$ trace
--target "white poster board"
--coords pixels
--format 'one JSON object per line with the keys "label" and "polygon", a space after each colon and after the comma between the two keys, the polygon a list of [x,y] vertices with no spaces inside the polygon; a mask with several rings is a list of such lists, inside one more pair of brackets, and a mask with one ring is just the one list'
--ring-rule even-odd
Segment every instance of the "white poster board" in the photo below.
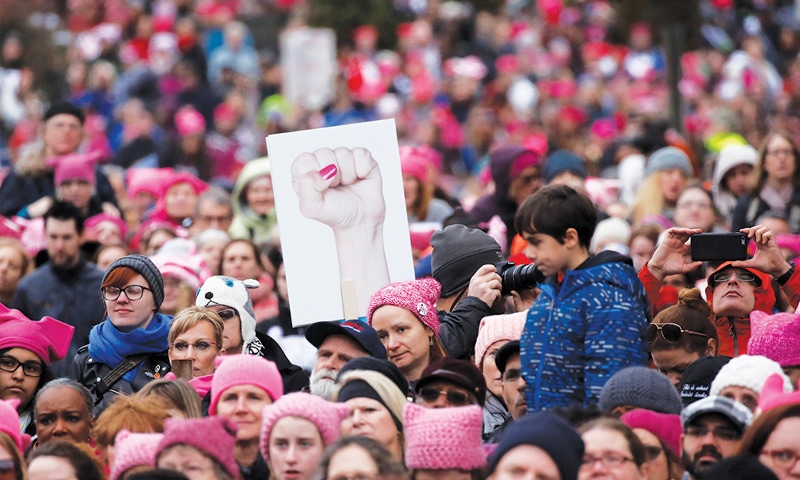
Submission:
{"label": "white poster board", "polygon": [[311,111],[316,111],[333,100],[335,92],[335,79],[337,74],[335,33],[329,29],[304,28],[288,30],[281,35],[280,40],[282,83],[283,93],[292,105],[300,105]]}
{"label": "white poster board", "polygon": [[[297,326],[326,321],[366,317],[369,296],[387,283],[414,279],[413,265],[395,123],[390,119],[372,122],[272,135],[267,138],[273,186],[293,324]],[[342,295],[342,281],[352,294]]]}

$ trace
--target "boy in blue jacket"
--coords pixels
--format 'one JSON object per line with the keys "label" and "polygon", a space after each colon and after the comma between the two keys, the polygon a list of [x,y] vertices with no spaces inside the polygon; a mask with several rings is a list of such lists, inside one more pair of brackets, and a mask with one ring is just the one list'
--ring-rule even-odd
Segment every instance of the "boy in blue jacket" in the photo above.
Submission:
{"label": "boy in blue jacket", "polygon": [[649,309],[646,294],[629,257],[608,250],[590,256],[589,246],[597,221],[596,209],[588,197],[566,185],[551,185],[541,189],[522,203],[515,217],[516,228],[527,242],[525,253],[549,279],[540,286],[542,291],[530,309],[521,340],[521,367],[527,383],[526,396],[529,413],[561,406],[597,404],[602,387],[613,374],[626,367],[646,364],[645,336]]}

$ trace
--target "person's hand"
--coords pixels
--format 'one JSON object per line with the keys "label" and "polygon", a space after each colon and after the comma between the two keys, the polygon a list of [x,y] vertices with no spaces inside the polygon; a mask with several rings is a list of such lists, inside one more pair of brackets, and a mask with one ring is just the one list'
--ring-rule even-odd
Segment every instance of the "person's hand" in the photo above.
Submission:
{"label": "person's hand", "polygon": [[121,212],[113,203],[109,202],[102,202],[101,207],[103,212],[114,217],[121,217]]}
{"label": "person's hand", "polygon": [[333,150],[326,148],[318,149],[312,153],[306,152],[299,155],[292,164],[292,181],[294,189],[300,200],[300,211],[305,217],[319,221],[336,230],[348,229],[361,224],[376,227],[382,225],[385,217],[385,204],[382,189],[382,181],[379,166],[368,149],[359,147],[353,148],[339,147]]}
{"label": "person's hand", "polygon": [[35,201],[28,205],[28,214],[30,218],[38,218],[43,216],[52,206],[54,202],[53,197],[45,196]]}
{"label": "person's hand", "polygon": [[753,257],[747,260],[732,262],[731,266],[741,268],[753,268],[759,270],[768,274],[775,278],[779,277],[789,270],[791,266],[785,259],[776,242],[774,233],[769,230],[766,226],[761,225],[757,225],[752,227],[740,229],[740,233],[744,233],[755,243],[756,249]]}
{"label": "person's hand", "polygon": [[668,275],[680,273],[687,273],[696,269],[702,265],[702,261],[692,261],[689,240],[691,235],[702,233],[702,229],[697,229],[679,228],[675,227],[667,230],[651,258],[647,264],[649,271],[657,278],[661,280]]}
{"label": "person's hand", "polygon": [[491,307],[497,299],[501,297],[502,287],[502,281],[495,266],[491,264],[487,264],[480,267],[476,273],[471,277],[466,295],[476,297]]}

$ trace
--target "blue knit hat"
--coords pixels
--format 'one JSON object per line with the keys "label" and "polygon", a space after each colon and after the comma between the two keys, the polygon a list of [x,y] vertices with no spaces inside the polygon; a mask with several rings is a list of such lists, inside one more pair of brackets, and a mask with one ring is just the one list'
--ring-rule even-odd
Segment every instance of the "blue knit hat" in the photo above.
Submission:
{"label": "blue knit hat", "polygon": [[545,182],[549,184],[557,175],[563,172],[570,172],[582,178],[587,178],[587,171],[583,160],[577,155],[571,151],[565,149],[561,149],[554,152],[546,159],[543,170]]}
{"label": "blue knit hat", "polygon": [[658,171],[672,169],[676,169],[680,170],[690,178],[693,174],[691,163],[687,155],[681,150],[675,147],[665,147],[655,151],[650,157],[646,165],[645,176],[649,176]]}
{"label": "blue knit hat", "polygon": [[565,420],[550,412],[538,412],[512,422],[502,435],[496,449],[492,454],[489,460],[489,474],[493,473],[502,457],[517,446],[524,445],[531,445],[540,448],[546,452],[557,466],[562,480],[576,480],[585,450],[584,442],[572,426]]}
{"label": "blue knit hat", "polygon": [[614,374],[606,383],[601,391],[599,398],[599,408],[608,413],[621,406],[627,406],[645,409],[667,414],[680,414],[683,407],[679,393],[668,378],[663,374],[653,369],[641,366],[636,366],[623,369]]}

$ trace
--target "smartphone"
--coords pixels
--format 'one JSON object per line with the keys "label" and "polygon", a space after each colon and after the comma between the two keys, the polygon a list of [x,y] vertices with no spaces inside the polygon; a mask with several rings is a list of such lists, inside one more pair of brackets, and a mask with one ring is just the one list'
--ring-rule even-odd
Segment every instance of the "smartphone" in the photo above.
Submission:
{"label": "smartphone", "polygon": [[692,261],[714,261],[743,260],[747,259],[747,235],[739,232],[733,232],[729,233],[711,233],[695,234],[690,237],[690,243],[691,257]]}

